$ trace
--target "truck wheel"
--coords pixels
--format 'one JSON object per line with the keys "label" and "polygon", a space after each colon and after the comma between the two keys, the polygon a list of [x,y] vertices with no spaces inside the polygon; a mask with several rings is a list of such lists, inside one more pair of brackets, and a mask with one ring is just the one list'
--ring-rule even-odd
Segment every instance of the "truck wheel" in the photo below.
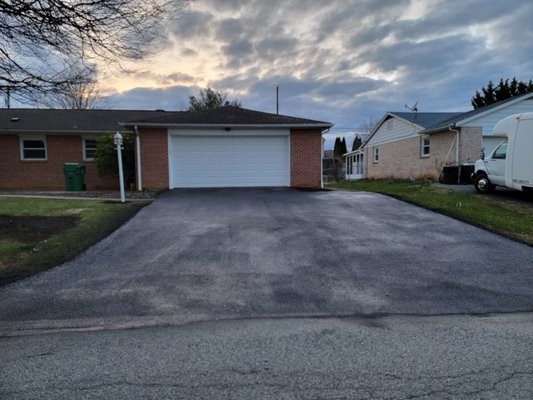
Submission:
{"label": "truck wheel", "polygon": [[474,186],[477,192],[483,194],[490,193],[494,190],[494,186],[490,181],[486,175],[482,174],[482,175],[477,176],[474,182]]}

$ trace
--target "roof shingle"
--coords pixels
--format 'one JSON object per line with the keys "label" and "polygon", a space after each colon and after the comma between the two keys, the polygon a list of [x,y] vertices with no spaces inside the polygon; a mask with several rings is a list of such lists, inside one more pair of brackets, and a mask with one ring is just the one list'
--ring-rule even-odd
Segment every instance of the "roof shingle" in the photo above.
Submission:
{"label": "roof shingle", "polygon": [[125,131],[125,128],[119,125],[119,122],[133,119],[146,118],[164,115],[165,111],[131,110],[73,110],[51,109],[0,109],[0,132],[111,132],[119,130]]}
{"label": "roof shingle", "polygon": [[125,121],[125,125],[192,125],[282,125],[307,126],[318,126],[331,127],[332,123],[282,115],[268,113],[231,106],[224,106],[208,110],[200,111],[170,112],[156,117]]}

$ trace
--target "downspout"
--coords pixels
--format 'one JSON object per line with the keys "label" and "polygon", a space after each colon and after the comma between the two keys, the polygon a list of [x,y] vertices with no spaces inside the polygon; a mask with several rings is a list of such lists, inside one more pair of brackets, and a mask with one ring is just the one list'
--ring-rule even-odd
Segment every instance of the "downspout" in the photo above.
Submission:
{"label": "downspout", "polygon": [[460,172],[461,174],[460,167],[460,162],[459,158],[460,154],[460,131],[457,129],[452,129],[452,126],[448,126],[449,131],[457,133],[456,134],[456,161],[458,169],[457,183],[459,184],[460,182]]}
{"label": "downspout", "polygon": [[140,136],[138,128],[135,124],[134,129],[136,135],[136,139],[137,167],[137,181],[138,191],[142,191],[142,182],[141,161],[141,157]]}

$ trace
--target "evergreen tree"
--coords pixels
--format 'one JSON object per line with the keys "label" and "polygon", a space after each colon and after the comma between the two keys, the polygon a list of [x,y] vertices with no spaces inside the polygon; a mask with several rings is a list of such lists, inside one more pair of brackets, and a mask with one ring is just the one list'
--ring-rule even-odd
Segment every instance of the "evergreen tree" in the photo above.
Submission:
{"label": "evergreen tree", "polygon": [[360,148],[362,144],[362,141],[360,137],[359,136],[355,136],[352,146],[351,152],[352,151],[354,151]]}
{"label": "evergreen tree", "polygon": [[507,99],[512,97],[510,90],[509,84],[509,80],[507,79],[504,81],[502,78],[495,90],[495,97],[496,101],[499,101]]}
{"label": "evergreen tree", "polygon": [[347,150],[346,141],[344,137],[342,139],[340,148],[341,152],[341,158],[346,152],[347,154]]}
{"label": "evergreen tree", "polygon": [[533,82],[531,79],[529,82],[517,81],[515,77],[513,77],[510,83],[508,78],[507,80],[501,79],[496,87],[494,85],[492,81],[489,81],[486,87],[481,88],[481,93],[477,90],[471,100],[471,103],[474,109],[475,109],[489,105],[499,101],[505,100],[510,98],[528,93],[533,92]]}
{"label": "evergreen tree", "polygon": [[518,88],[518,82],[514,76],[509,85],[509,89],[510,95],[512,97],[519,95]]}
{"label": "evergreen tree", "polygon": [[493,104],[496,100],[496,95],[494,86],[492,81],[490,79],[487,85],[487,86],[482,88],[483,96],[485,105]]}
{"label": "evergreen tree", "polygon": [[342,157],[342,153],[343,154],[341,150],[341,141],[339,137],[338,136],[335,140],[334,149],[334,155],[337,159],[338,158]]}

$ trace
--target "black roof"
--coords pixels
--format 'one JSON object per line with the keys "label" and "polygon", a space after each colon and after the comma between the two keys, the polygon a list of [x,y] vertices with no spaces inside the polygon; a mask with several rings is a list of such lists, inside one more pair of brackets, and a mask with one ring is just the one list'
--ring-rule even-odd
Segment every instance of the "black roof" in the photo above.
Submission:
{"label": "black roof", "polygon": [[274,114],[251,110],[233,106],[224,106],[217,108],[201,111],[168,112],[162,115],[156,117],[124,121],[126,126],[136,125],[143,126],[143,125],[154,126],[160,125],[165,126],[209,125],[247,126],[256,125],[288,125],[298,127],[322,127],[327,128],[333,125],[328,122],[307,119],[283,115]]}
{"label": "black roof", "polygon": [[279,126],[287,125],[297,127],[320,127],[327,128],[332,126],[331,123],[249,110],[231,106],[226,106],[204,111],[192,112],[186,111],[178,112],[138,110],[75,110],[53,109],[0,109],[0,132],[66,132],[70,133],[79,132],[108,132],[130,130],[134,125],[143,126],[217,125],[242,126],[256,125]]}
{"label": "black roof", "polygon": [[124,131],[125,129],[119,122],[134,119],[154,117],[165,114],[165,111],[131,110],[74,110],[52,109],[0,109],[0,132],[108,132],[112,132],[118,130]]}

